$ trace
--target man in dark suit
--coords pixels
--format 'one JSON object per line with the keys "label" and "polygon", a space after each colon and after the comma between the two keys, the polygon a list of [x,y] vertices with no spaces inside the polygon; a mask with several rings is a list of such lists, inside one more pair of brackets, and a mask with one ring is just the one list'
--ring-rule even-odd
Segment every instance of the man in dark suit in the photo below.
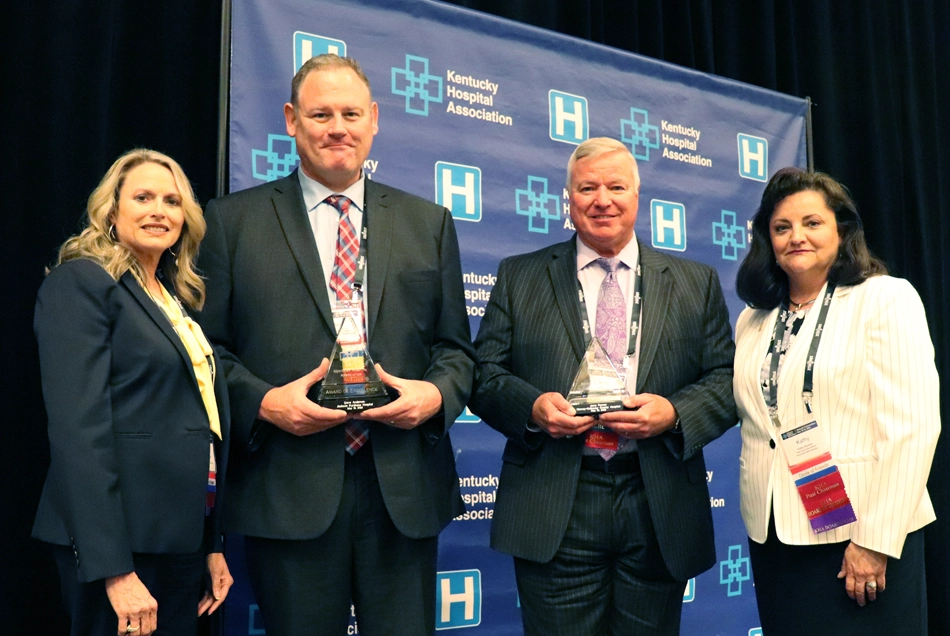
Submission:
{"label": "man in dark suit", "polygon": [[[226,349],[225,366],[234,412],[234,476],[226,528],[243,534],[251,581],[268,634],[344,635],[353,599],[361,634],[430,634],[434,628],[437,534],[463,510],[448,430],[469,398],[474,366],[456,235],[450,212],[420,198],[366,179],[361,171],[377,129],[377,104],[372,101],[368,80],[354,61],[325,54],[305,63],[292,82],[292,99],[284,108],[288,134],[295,137],[301,168],[289,177],[212,201],[206,212],[209,227],[200,263],[208,279],[208,299],[201,321],[211,338]],[[380,378],[399,396],[391,403],[356,414],[320,407],[307,394],[324,376],[336,336],[333,307],[341,297],[335,281],[347,268],[337,247],[339,233],[357,237],[368,229],[359,246],[365,250],[364,307],[370,355],[378,365]],[[344,195],[344,204],[327,196]],[[354,226],[346,232],[344,217]]]}
{"label": "man in dark suit", "polygon": [[[503,260],[475,343],[480,368],[470,408],[508,438],[492,526],[492,547],[513,555],[526,635],[678,635],[684,582],[715,563],[712,523],[702,447],[737,422],[732,395],[733,344],[727,310],[716,272],[707,266],[662,254],[634,239],[640,181],[634,158],[621,142],[600,137],[580,144],[569,161],[570,212],[576,237],[536,252]],[[566,397],[593,333],[624,378],[630,396],[623,400],[624,410],[593,416],[578,416]]]}

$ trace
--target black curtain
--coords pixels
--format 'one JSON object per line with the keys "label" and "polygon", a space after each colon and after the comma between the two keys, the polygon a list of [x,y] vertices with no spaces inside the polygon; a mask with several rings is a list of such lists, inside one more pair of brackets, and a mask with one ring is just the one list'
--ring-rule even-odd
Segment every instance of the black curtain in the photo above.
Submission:
{"label": "black curtain", "polygon": [[[149,146],[175,156],[189,175],[202,203],[215,195],[221,1],[168,0],[152,3],[111,0],[56,0],[36,3],[8,3],[1,26],[0,168],[7,232],[2,254],[2,354],[7,363],[2,388],[4,419],[0,441],[0,632],[63,632],[56,578],[38,545],[27,538],[49,456],[31,323],[35,293],[58,244],[77,229],[86,197],[115,157],[132,146]],[[869,243],[897,275],[911,280],[925,302],[944,388],[950,380],[950,331],[942,318],[950,313],[950,259],[942,251],[950,236],[950,58],[950,0],[454,0],[459,5],[793,95],[813,98],[815,166],[849,186],[864,218]],[[939,520],[927,527],[927,556],[932,635],[950,633],[950,556],[950,451],[946,434],[941,437],[929,484]],[[941,392],[943,421],[950,422],[950,392]]]}

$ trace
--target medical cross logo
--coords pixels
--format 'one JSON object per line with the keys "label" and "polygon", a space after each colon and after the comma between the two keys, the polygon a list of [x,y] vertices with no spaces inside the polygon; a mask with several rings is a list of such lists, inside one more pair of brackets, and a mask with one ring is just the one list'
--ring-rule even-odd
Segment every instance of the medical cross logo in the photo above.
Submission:
{"label": "medical cross logo", "polygon": [[588,117],[588,103],[585,97],[575,95],[554,90],[549,90],[549,99],[550,139],[576,145],[586,140],[589,134]]}
{"label": "medical cross logo", "polygon": [[734,545],[729,547],[727,559],[720,562],[720,584],[727,586],[727,597],[737,596],[742,594],[742,582],[751,579],[751,572],[750,559],[747,557],[742,557],[742,545]]}
{"label": "medical cross logo", "polygon": [[528,176],[527,189],[516,189],[516,214],[528,216],[528,230],[532,232],[548,234],[550,221],[558,221],[561,217],[561,205],[559,197],[548,192],[548,180],[542,177]]}
{"label": "medical cross logo", "polygon": [[695,578],[691,578],[687,581],[685,589],[682,602],[685,603],[691,602],[695,600],[695,596],[696,588]]}
{"label": "medical cross logo", "polygon": [[712,240],[715,245],[721,246],[722,259],[736,261],[738,254],[738,249],[746,249],[746,233],[744,227],[736,223],[736,212],[721,210],[721,221],[712,223]]}
{"label": "medical cross logo", "polygon": [[650,161],[650,149],[659,149],[659,130],[657,126],[649,124],[649,114],[647,110],[630,107],[630,119],[621,119],[621,141],[630,145],[632,153],[637,160]]}
{"label": "medical cross logo", "polygon": [[442,77],[429,74],[429,59],[422,57],[406,54],[405,59],[405,68],[391,67],[391,90],[393,94],[403,96],[405,100],[405,112],[412,114],[429,116],[429,102],[443,103],[443,92]]}
{"label": "medical cross logo", "polygon": [[479,570],[442,571],[437,573],[436,624],[436,630],[442,630],[478,626],[481,621],[481,583]]}
{"label": "medical cross logo", "polygon": [[470,409],[466,406],[463,411],[461,415],[454,421],[457,423],[463,423],[470,424],[477,423],[481,421],[479,417],[470,411]]}
{"label": "medical cross logo", "polygon": [[296,142],[294,138],[286,135],[276,134],[268,134],[267,150],[252,149],[252,174],[254,178],[270,182],[288,175],[295,169],[299,161],[296,151]]}
{"label": "medical cross logo", "polygon": [[293,34],[294,66],[294,74],[306,61],[315,56],[330,53],[342,57],[346,57],[346,45],[344,41],[325,37],[313,34],[298,31]]}
{"label": "medical cross logo", "polygon": [[678,203],[654,199],[650,202],[652,235],[652,245],[657,248],[678,251],[686,251],[686,230],[685,205]]}
{"label": "medical cross logo", "polygon": [[481,220],[482,213],[481,194],[481,169],[477,167],[438,161],[435,165],[435,172],[436,202],[448,209],[456,220],[477,222]]}
{"label": "medical cross logo", "polygon": [[737,135],[739,171],[741,177],[766,183],[768,172],[768,143],[766,139],[741,133]]}

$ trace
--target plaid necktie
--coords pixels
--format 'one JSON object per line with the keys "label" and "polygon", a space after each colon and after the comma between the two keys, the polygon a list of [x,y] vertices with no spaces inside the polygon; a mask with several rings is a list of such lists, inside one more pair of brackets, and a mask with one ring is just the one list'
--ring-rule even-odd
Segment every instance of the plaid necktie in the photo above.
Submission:
{"label": "plaid necktie", "polygon": [[[337,244],[333,267],[330,278],[330,287],[338,300],[351,300],[359,252],[359,243],[355,227],[348,213],[352,202],[349,198],[341,195],[332,195],[326,198],[326,202],[340,212]],[[361,420],[350,420],[345,424],[346,444],[346,451],[352,455],[368,441],[369,432],[368,423]]]}

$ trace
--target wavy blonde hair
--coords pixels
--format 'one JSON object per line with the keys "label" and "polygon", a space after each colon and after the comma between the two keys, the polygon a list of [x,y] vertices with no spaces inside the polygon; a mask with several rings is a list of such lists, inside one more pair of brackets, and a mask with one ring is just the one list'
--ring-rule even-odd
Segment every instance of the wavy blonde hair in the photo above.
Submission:
{"label": "wavy blonde hair", "polygon": [[130,270],[141,280],[146,280],[146,272],[135,255],[115,238],[114,227],[120,192],[129,171],[145,163],[154,163],[169,169],[182,199],[184,222],[179,239],[173,247],[162,255],[158,268],[164,279],[172,284],[174,292],[188,308],[198,311],[203,307],[205,295],[205,283],[194,268],[199,246],[206,232],[206,223],[189,181],[178,163],[166,155],[149,149],[138,148],[126,152],[115,161],[90,196],[87,203],[87,217],[84,229],[64,242],[60,249],[56,264],[79,258],[86,258],[100,264],[116,281]]}

